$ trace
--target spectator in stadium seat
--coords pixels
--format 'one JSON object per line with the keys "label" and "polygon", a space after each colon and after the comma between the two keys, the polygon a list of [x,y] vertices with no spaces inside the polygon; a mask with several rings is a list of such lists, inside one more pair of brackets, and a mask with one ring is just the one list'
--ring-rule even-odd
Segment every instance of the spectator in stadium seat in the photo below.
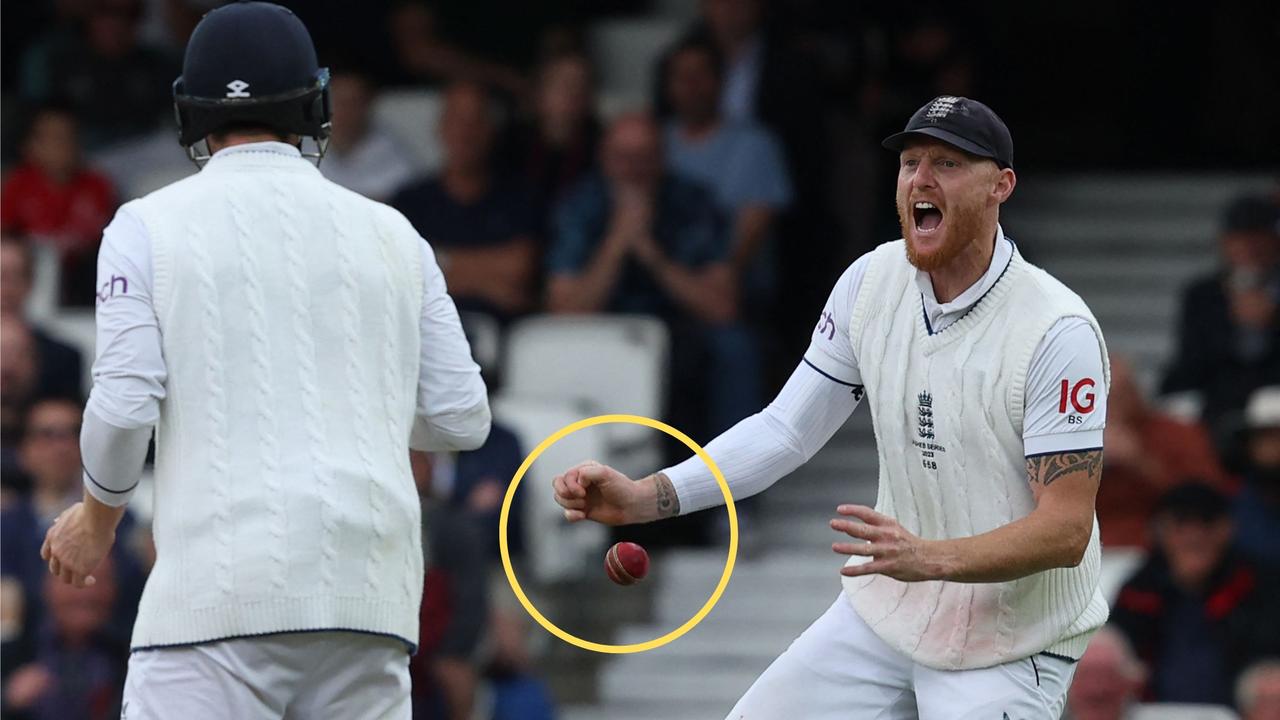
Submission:
{"label": "spectator in stadium seat", "polygon": [[630,113],[615,120],[605,134],[601,152],[602,175],[588,178],[557,208],[555,237],[548,250],[548,307],[554,313],[640,313],[666,319],[673,332],[671,402],[689,402],[705,389],[706,401],[689,406],[706,408],[707,416],[695,418],[691,409],[670,408],[673,417],[682,415],[702,427],[687,432],[695,438],[719,432],[755,411],[759,394],[759,358],[751,336],[739,320],[738,289],[730,261],[724,223],[716,211],[713,197],[707,189],[665,169],[659,129],[648,116]]}
{"label": "spectator in stadium seat", "polygon": [[1112,610],[1110,622],[1124,632],[1151,673],[1146,697],[1159,702],[1231,704],[1234,682],[1245,667],[1259,659],[1280,654],[1280,615],[1274,611],[1275,598],[1280,595],[1280,576],[1274,568],[1259,563],[1231,548],[1234,529],[1227,497],[1205,484],[1187,484],[1169,491],[1161,500],[1154,518],[1156,547],[1141,567],[1124,585]]}
{"label": "spectator in stadium seat", "polygon": [[538,68],[532,119],[515,125],[504,143],[504,161],[514,174],[523,179],[533,194],[543,238],[548,236],[553,206],[595,165],[601,129],[595,113],[592,70],[589,60],[579,51],[556,53],[543,61]]}
{"label": "spectator in stadium seat", "polygon": [[1162,393],[1196,391],[1203,401],[1202,418],[1219,439],[1235,429],[1250,392],[1261,386],[1280,383],[1280,206],[1270,198],[1246,197],[1234,200],[1226,210],[1219,239],[1223,262],[1221,270],[1194,282],[1184,291],[1175,357],[1162,382]]}
{"label": "spectator in stadium seat", "polygon": [[[19,464],[31,480],[31,494],[0,510],[0,575],[20,579],[27,597],[28,617],[37,624],[40,619],[40,593],[49,569],[40,557],[40,548],[48,529],[58,515],[81,498],[83,479],[79,440],[82,411],[78,401],[62,398],[47,398],[35,401],[28,413],[17,455]],[[130,631],[143,583],[143,570],[129,547],[137,526],[131,513],[126,513],[116,532],[121,541],[112,548],[118,590],[124,598],[112,619],[112,627],[124,634]]]}
{"label": "spectator in stadium seat", "polygon": [[56,249],[62,264],[61,297],[64,303],[91,305],[96,277],[96,252],[102,232],[116,207],[116,192],[108,178],[82,164],[76,119],[66,108],[46,106],[34,111],[22,133],[21,164],[10,172],[0,189],[0,225],[6,233],[21,235]]}
{"label": "spectator in stadium seat", "polygon": [[496,171],[493,156],[498,112],[489,93],[479,85],[462,83],[451,86],[445,95],[439,131],[444,151],[444,166],[440,173],[415,181],[397,192],[391,202],[433,247],[449,288],[460,309],[487,312],[503,320],[533,309],[535,275],[538,269],[537,220],[530,196],[519,182]]}
{"label": "spectator in stadium seat", "polygon": [[84,124],[86,147],[93,150],[143,134],[160,126],[162,120],[172,121],[172,100],[169,88],[179,72],[177,61],[162,52],[139,42],[139,28],[143,13],[142,0],[89,0],[87,16],[82,27],[60,29],[33,46],[22,60],[20,94],[23,99],[38,103],[63,100]]}
{"label": "spectator in stadium seat", "polygon": [[41,580],[48,619],[39,631],[33,660],[10,672],[4,686],[4,716],[32,720],[62,720],[68,718],[103,720],[123,717],[120,703],[128,656],[128,644],[113,631],[109,623],[118,593],[112,559],[108,558],[95,571],[96,583],[84,588],[77,588],[48,574]]}
{"label": "spectator in stadium seat", "polygon": [[672,170],[709,187],[731,230],[731,262],[743,285],[744,299],[772,305],[775,263],[769,241],[777,215],[791,202],[792,189],[780,148],[768,130],[748,120],[726,120],[721,116],[720,101],[724,63],[715,45],[690,39],[677,46],[668,57],[666,84],[668,99],[675,114],[663,130],[667,162]]}
{"label": "spectator in stadium seat", "polygon": [[1234,492],[1235,484],[1219,463],[1211,439],[1201,426],[1183,421],[1162,412],[1148,402],[1134,377],[1133,368],[1125,358],[1111,355],[1111,387],[1109,391],[1103,476],[1096,503],[1096,510],[1104,546],[1145,546],[1149,543],[1148,528],[1152,513],[1161,495],[1180,484],[1196,479],[1204,481],[1225,492]]}
{"label": "spectator in stadium seat", "polygon": [[[830,150],[825,143],[822,122],[824,99],[823,74],[815,58],[777,31],[779,26],[767,24],[765,3],[760,0],[702,0],[700,17],[679,42],[692,40],[714,44],[723,60],[723,86],[719,98],[721,115],[729,122],[756,121],[766,126],[778,136],[785,148],[792,174],[800,188],[813,187],[819,194],[825,177],[823,154]],[[664,88],[658,87],[654,104],[665,118],[672,109]],[[671,53],[664,56],[656,77],[660,85],[667,76]]]}
{"label": "spectator in stadium seat", "polygon": [[21,438],[27,412],[32,402],[39,397],[39,362],[36,352],[34,339],[26,323],[19,318],[4,315],[0,320],[0,442],[7,453],[14,448]]}
{"label": "spectator in stadium seat", "polygon": [[[778,215],[778,237],[806,238],[806,242],[789,242],[778,246],[776,335],[787,340],[799,351],[808,343],[808,332],[788,319],[808,313],[826,301],[824,290],[838,275],[822,276],[827,268],[842,268],[848,261],[837,250],[841,242],[838,223],[833,219],[830,202],[834,149],[828,128],[830,92],[825,67],[807,45],[788,34],[785,22],[769,15],[783,4],[757,0],[701,0],[699,18],[682,39],[713,43],[723,60],[723,84],[719,95],[720,113],[725,122],[755,121],[770,130],[781,144],[788,175],[794,187],[794,200],[787,211]],[[671,54],[665,55],[654,75],[654,104],[663,120],[672,115],[666,85]]]}
{"label": "spectator in stadium seat", "polygon": [[1248,461],[1245,468],[1245,483],[1234,504],[1234,514],[1237,527],[1237,543],[1240,548],[1254,557],[1275,566],[1280,566],[1280,386],[1270,386],[1255,391],[1247,405],[1245,414]]}
{"label": "spectator in stadium seat", "polygon": [[1241,676],[1236,688],[1236,706],[1241,715],[1241,720],[1280,720],[1280,659],[1272,658],[1260,662],[1247,669]]}
{"label": "spectator in stadium seat", "polygon": [[385,201],[416,173],[409,155],[396,138],[373,122],[372,107],[377,92],[370,78],[362,72],[353,69],[335,72],[331,80],[332,132],[326,154],[319,168],[325,177],[349,189],[376,200]]}
{"label": "spectator in stadium seat", "polygon": [[1144,683],[1146,672],[1124,635],[1113,627],[1103,627],[1091,638],[1087,649],[1077,664],[1074,677],[1068,692],[1066,717],[1070,720],[1125,720],[1136,703],[1138,695]]}
{"label": "spectator in stadium seat", "polygon": [[0,316],[13,319],[26,325],[34,345],[38,377],[36,395],[83,398],[82,356],[78,350],[55,339],[39,327],[28,321],[25,316],[25,305],[30,294],[33,277],[33,257],[29,243],[7,234],[0,238]]}

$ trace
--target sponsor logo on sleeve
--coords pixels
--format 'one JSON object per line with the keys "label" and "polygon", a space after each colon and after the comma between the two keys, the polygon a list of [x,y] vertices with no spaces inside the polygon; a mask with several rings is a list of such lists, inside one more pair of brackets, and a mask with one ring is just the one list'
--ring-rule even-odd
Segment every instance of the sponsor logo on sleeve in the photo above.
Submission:
{"label": "sponsor logo on sleeve", "polygon": [[104,302],[117,295],[124,295],[128,294],[128,281],[126,277],[113,274],[110,279],[99,287],[96,293],[98,300]]}
{"label": "sponsor logo on sleeve", "polygon": [[1084,422],[1083,416],[1092,412],[1096,404],[1096,380],[1087,377],[1073,383],[1070,379],[1061,379],[1058,411],[1060,415],[1068,415],[1068,424],[1079,424]]}
{"label": "sponsor logo on sleeve", "polygon": [[833,315],[830,311],[824,310],[821,315],[820,319],[815,329],[815,333],[821,335],[825,335],[828,340],[834,340],[835,326]]}

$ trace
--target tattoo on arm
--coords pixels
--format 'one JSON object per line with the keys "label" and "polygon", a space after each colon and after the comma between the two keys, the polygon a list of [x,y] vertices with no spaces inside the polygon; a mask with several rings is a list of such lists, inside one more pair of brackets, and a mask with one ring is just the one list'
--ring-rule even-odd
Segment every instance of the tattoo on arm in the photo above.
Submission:
{"label": "tattoo on arm", "polygon": [[1061,477],[1084,469],[1089,475],[1095,475],[1102,469],[1103,451],[1098,449],[1080,452],[1068,452],[1037,456],[1025,459],[1029,482],[1041,482],[1045,488]]}
{"label": "tattoo on arm", "polygon": [[664,473],[657,473],[653,476],[655,484],[658,518],[666,518],[680,515],[680,503],[672,482]]}

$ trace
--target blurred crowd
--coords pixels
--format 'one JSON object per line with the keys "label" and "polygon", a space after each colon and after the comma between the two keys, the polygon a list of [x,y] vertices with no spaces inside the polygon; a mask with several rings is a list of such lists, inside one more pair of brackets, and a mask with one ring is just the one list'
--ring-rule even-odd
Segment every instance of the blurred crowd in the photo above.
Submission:
{"label": "blurred crowd", "polygon": [[[460,310],[491,317],[501,329],[533,313],[639,313],[663,319],[674,343],[664,418],[702,443],[762,406],[797,357],[832,282],[854,256],[895,235],[885,155],[873,143],[935,94],[978,94],[992,86],[989,49],[941,3],[874,13],[860,4],[700,0],[697,19],[658,57],[648,106],[606,113],[582,27],[598,17],[650,10],[644,1],[505,5],[482,38],[468,22],[499,11],[492,2],[438,3],[373,1],[354,18],[345,2],[290,3],[310,26],[332,75],[333,135],[320,169],[329,179],[398,208],[432,245]],[[97,586],[77,591],[49,581],[37,554],[46,527],[80,495],[79,428],[88,358],[31,317],[28,300],[41,266],[54,268],[56,305],[71,313],[94,304],[96,245],[115,209],[182,159],[171,126],[170,90],[188,33],[216,0],[58,0],[5,6],[0,340],[3,542],[0,572],[3,715],[16,718],[116,717],[132,614],[154,554],[145,519],[128,516]],[[1280,614],[1274,611],[1280,561],[1280,196],[1240,198],[1222,211],[1220,267],[1186,288],[1174,355],[1156,393],[1147,393],[1124,358],[1114,357],[1099,518],[1106,548],[1140,548],[1145,557],[1114,603],[1112,620],[1081,662],[1069,709],[1077,720],[1116,720],[1138,702],[1198,702],[1233,706],[1248,720],[1278,717],[1280,703]],[[551,692],[536,671],[524,611],[506,606],[495,533],[503,495],[527,448],[498,423],[484,448],[470,453],[413,457],[426,517],[428,566],[421,650],[412,663],[417,713],[424,718],[553,718]],[[437,90],[439,163],[428,168],[374,112],[381,94],[403,87]],[[521,556],[521,529],[515,520],[511,553]],[[491,388],[503,379],[486,367]]]}

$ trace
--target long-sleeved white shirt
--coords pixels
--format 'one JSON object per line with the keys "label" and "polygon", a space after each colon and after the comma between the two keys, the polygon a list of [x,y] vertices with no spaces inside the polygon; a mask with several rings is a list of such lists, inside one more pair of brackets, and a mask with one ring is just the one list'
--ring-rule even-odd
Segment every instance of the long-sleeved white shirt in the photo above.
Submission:
{"label": "long-sleeved white shirt", "polygon": [[[777,397],[763,411],[745,419],[709,443],[706,448],[724,474],[735,499],[756,495],[809,460],[845,423],[863,396],[861,375],[849,333],[852,309],[871,255],[861,256],[843,273],[830,294],[803,359]],[[1094,331],[1083,318],[1069,317],[1055,323],[1041,340],[1032,359],[1026,382],[1023,439],[1027,456],[1101,448],[1106,414],[1106,395],[1103,389],[1103,362]],[[916,280],[924,303],[926,329],[935,334],[965,316],[999,280],[1013,256],[1013,245],[999,226],[991,264],[980,279],[949,303],[938,303],[928,273],[918,270]],[[709,469],[697,456],[662,471],[671,479],[684,514],[723,503],[722,495]]]}
{"label": "long-sleeved white shirt", "polygon": [[[86,487],[98,500],[116,507],[125,503],[137,484],[153,426],[158,422],[167,376],[161,341],[161,333],[152,298],[154,284],[151,242],[144,224],[123,207],[105,230],[98,257],[96,314],[97,350],[92,372],[94,381],[86,409],[81,438]],[[453,450],[477,446],[488,432],[489,416],[486,388],[471,354],[455,308],[429,244],[422,242],[423,299],[420,323],[421,341],[416,422],[410,445],[421,450]],[[258,150],[297,154],[297,149],[282,143],[254,143],[223,149],[217,155]]]}

